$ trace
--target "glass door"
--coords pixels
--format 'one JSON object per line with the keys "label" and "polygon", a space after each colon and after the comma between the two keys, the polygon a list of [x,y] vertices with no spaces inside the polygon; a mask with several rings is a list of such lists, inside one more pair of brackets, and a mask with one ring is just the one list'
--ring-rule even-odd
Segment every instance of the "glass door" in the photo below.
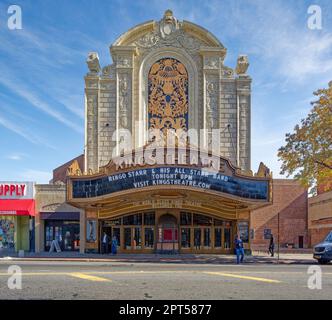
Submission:
{"label": "glass door", "polygon": [[200,250],[201,248],[201,241],[202,239],[201,234],[202,236],[201,228],[194,228],[194,244],[195,250]]}
{"label": "glass door", "polygon": [[131,242],[132,238],[132,231],[131,233],[132,229],[130,227],[126,227],[125,229],[124,227],[124,249],[127,250],[131,250],[132,246]]}
{"label": "glass door", "polygon": [[222,249],[222,228],[218,227],[216,228],[215,229],[215,240],[214,245],[215,249]]}
{"label": "glass door", "polygon": [[190,238],[191,233],[191,229],[189,228],[181,228],[181,248],[188,249],[191,247],[191,236]]}
{"label": "glass door", "polygon": [[211,228],[203,228],[204,239],[203,242],[204,249],[211,249]]}

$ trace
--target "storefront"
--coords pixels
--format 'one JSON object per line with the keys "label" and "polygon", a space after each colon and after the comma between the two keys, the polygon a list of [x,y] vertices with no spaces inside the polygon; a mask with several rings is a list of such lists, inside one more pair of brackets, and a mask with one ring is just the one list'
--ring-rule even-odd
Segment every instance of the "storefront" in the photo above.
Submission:
{"label": "storefront", "polygon": [[34,223],[35,211],[34,188],[34,184],[31,182],[0,182],[0,252],[4,253],[21,250],[28,251],[34,251]]}
{"label": "storefront", "polygon": [[45,238],[44,247],[44,251],[49,251],[53,240],[57,240],[62,251],[78,251],[80,244],[80,216],[78,212],[62,212],[46,213],[40,212],[40,219],[44,221],[44,240]]}
{"label": "storefront", "polygon": [[66,203],[66,186],[63,184],[35,184],[36,194],[35,198],[36,202],[36,229],[35,227],[36,237],[35,241],[36,247],[36,252],[40,252],[49,251],[52,246],[52,241],[56,240],[60,247],[61,251],[76,251],[80,250],[82,236],[81,234],[81,216],[84,217],[84,212]]}

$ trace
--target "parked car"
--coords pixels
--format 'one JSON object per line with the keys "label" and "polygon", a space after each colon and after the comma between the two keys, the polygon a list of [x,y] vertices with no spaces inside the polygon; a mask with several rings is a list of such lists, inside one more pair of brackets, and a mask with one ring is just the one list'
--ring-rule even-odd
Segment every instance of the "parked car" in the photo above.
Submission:
{"label": "parked car", "polygon": [[314,250],[313,257],[318,260],[318,263],[322,264],[326,264],[332,261],[332,231],[330,231],[330,232],[327,236],[324,241],[314,246]]}

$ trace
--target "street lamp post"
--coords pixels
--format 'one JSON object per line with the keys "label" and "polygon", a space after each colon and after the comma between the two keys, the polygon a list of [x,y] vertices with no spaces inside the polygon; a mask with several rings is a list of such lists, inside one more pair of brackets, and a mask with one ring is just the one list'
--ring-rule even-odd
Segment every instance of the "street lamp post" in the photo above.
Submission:
{"label": "street lamp post", "polygon": [[279,255],[280,253],[280,212],[278,212],[278,257],[277,261],[279,265],[279,261],[280,255]]}

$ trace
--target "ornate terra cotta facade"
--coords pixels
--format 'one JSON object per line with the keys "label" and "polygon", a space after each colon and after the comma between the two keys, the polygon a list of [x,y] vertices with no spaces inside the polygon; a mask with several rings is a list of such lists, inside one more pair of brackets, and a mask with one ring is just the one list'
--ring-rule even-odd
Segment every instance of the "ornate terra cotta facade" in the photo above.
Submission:
{"label": "ornate terra cotta facade", "polygon": [[[227,50],[214,35],[203,28],[190,22],[177,20],[168,9],[159,22],[149,21],[131,29],[118,38],[110,48],[113,64],[103,67],[99,63],[98,54],[94,52],[89,53],[87,62],[89,71],[85,78],[86,116],[85,141],[85,172],[70,172],[67,186],[67,202],[85,210],[85,250],[101,251],[104,232],[117,239],[119,250],[123,252],[146,252],[165,251],[196,252],[231,252],[235,233],[240,232],[245,239],[246,248],[250,248],[249,225],[250,210],[271,203],[271,176],[253,176],[250,165],[250,138],[251,78],[246,74],[249,65],[247,56],[240,55],[235,69],[223,65]],[[148,160],[163,147],[152,147],[147,129],[181,129],[186,132],[204,130],[198,143],[188,142],[181,146],[176,144],[172,153],[161,153],[162,162]],[[130,132],[131,148],[124,150],[119,147],[120,134],[123,130]],[[219,129],[218,147],[220,151],[217,155],[208,151],[214,132]],[[206,171],[207,164],[212,158],[219,164],[213,173]],[[145,160],[143,164],[138,159]]]}

